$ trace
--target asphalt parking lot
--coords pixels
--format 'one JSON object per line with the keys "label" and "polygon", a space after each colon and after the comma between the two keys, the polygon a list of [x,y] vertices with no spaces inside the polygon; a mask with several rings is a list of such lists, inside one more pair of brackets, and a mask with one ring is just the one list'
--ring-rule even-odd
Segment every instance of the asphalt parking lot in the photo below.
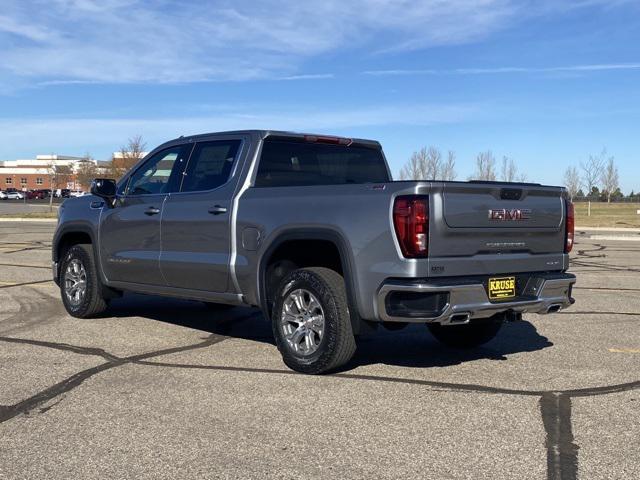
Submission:
{"label": "asphalt parking lot", "polygon": [[355,361],[337,375],[316,377],[294,374],[283,365],[267,324],[256,310],[238,308],[214,313],[199,303],[130,294],[114,302],[108,316],[92,320],[77,320],[64,313],[56,287],[50,279],[50,244],[54,223],[0,223],[0,479],[118,478],[474,478],[509,479],[640,478],[640,242],[594,239],[582,233],[574,250],[572,271],[579,276],[573,308],[550,316],[527,315],[523,321],[506,325],[497,338],[481,348],[461,353],[441,347],[422,326],[391,332],[384,330],[360,339]]}
{"label": "asphalt parking lot", "polygon": [[[0,201],[0,216],[5,215],[21,215],[33,213],[49,212],[50,208],[49,199],[33,199],[29,200],[4,200]],[[55,198],[52,206],[55,211],[65,199]]]}

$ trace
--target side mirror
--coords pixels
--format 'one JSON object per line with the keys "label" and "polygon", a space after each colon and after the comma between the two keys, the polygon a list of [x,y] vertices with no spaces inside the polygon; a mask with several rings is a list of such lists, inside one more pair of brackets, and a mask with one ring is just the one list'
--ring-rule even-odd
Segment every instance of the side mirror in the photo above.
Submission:
{"label": "side mirror", "polygon": [[115,198],[116,194],[116,184],[115,180],[111,179],[104,179],[101,178],[93,180],[91,187],[91,194],[98,196],[107,200],[110,205],[111,201]]}

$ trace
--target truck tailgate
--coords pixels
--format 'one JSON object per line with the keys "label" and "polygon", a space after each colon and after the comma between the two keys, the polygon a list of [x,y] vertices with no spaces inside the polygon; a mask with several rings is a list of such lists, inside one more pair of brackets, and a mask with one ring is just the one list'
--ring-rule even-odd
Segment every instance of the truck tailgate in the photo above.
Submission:
{"label": "truck tailgate", "polygon": [[564,248],[564,203],[561,189],[536,185],[520,184],[462,183],[447,183],[436,189],[432,198],[434,202],[432,215],[429,253],[430,257],[470,256],[488,254],[527,253],[531,254],[562,253]]}

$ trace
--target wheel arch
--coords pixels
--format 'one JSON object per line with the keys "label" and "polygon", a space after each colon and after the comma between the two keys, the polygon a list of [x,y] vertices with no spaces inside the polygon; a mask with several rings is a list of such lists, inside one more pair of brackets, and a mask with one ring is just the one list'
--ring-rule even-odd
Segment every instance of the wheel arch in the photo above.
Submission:
{"label": "wheel arch", "polygon": [[[52,247],[52,260],[59,270],[62,256],[65,250],[71,246],[76,244],[87,243],[91,244],[94,257],[96,261],[96,266],[100,264],[98,256],[98,248],[93,231],[89,226],[81,223],[76,223],[65,226],[56,232]],[[57,280],[60,271],[56,271],[54,276]],[[102,272],[99,270],[99,276],[102,277]]]}
{"label": "wheel arch", "polygon": [[93,233],[89,227],[81,224],[64,227],[57,233],[53,248],[53,261],[59,261],[62,255],[62,253],[68,246],[80,243],[88,243],[95,245],[94,237]]}
{"label": "wheel arch", "polygon": [[[282,247],[290,243],[303,244],[309,244],[315,242],[324,242],[334,248],[339,258],[340,272],[344,279],[351,321],[354,333],[359,332],[360,318],[356,301],[357,283],[352,255],[347,241],[339,232],[326,228],[295,228],[278,234],[270,243],[260,258],[258,269],[258,299],[259,305],[266,318],[270,319],[271,313],[267,284],[267,277],[268,269],[273,263],[274,257]],[[303,265],[301,266],[326,266],[326,260],[316,265]]]}

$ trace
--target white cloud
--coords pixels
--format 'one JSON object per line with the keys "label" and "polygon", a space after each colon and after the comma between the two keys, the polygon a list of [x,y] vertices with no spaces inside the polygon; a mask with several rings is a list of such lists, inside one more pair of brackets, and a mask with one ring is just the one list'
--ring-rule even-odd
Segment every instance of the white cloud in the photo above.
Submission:
{"label": "white cloud", "polygon": [[507,67],[485,68],[470,68],[448,69],[439,70],[437,69],[408,69],[378,70],[366,71],[362,74],[377,76],[434,75],[473,75],[535,73],[557,73],[588,72],[618,70],[636,70],[640,69],[640,63],[621,63],[617,64],[595,64],[579,65],[544,67]]}
{"label": "white cloud", "polygon": [[309,80],[326,79],[330,79],[335,78],[335,75],[330,73],[326,73],[324,74],[303,74],[293,75],[277,78],[280,80]]}
{"label": "white cloud", "polygon": [[59,38],[58,34],[54,31],[47,28],[36,25],[28,24],[20,22],[15,18],[5,15],[0,15],[0,35],[5,34],[9,34],[24,38],[24,39],[36,42],[49,42],[54,41]]}
{"label": "white cloud", "polygon": [[0,23],[0,83],[92,82],[117,83],[183,83],[217,80],[243,80],[261,78],[315,79],[330,78],[330,74],[298,71],[305,60],[318,55],[343,49],[358,49],[373,52],[413,49],[475,41],[520,21],[535,12],[582,7],[586,4],[607,3],[602,0],[574,0],[563,2],[547,0],[359,0],[204,0],[197,2],[170,0],[4,0]]}
{"label": "white cloud", "polygon": [[219,109],[210,109],[206,114],[180,118],[114,118],[110,119],[90,118],[26,118],[0,119],[0,143],[18,149],[10,155],[32,155],[51,152],[74,154],[81,154],[88,150],[98,156],[114,150],[127,138],[139,134],[149,141],[149,147],[178,136],[218,131],[257,128],[335,133],[361,127],[400,125],[422,126],[463,122],[479,118],[488,109],[476,104],[424,104],[420,105],[385,105],[372,107],[335,109],[315,109],[293,106],[283,110],[270,106],[250,105],[236,106],[234,110],[223,104]]}
{"label": "white cloud", "polygon": [[582,0],[382,0],[202,0],[198,2],[179,0],[4,0],[0,22],[0,86],[64,82],[115,83],[186,83],[217,80],[246,80],[262,78],[298,80],[331,78],[331,73],[300,72],[301,65],[321,54],[358,49],[365,53],[377,53],[477,41],[534,16],[599,5],[609,8],[625,1]]}

